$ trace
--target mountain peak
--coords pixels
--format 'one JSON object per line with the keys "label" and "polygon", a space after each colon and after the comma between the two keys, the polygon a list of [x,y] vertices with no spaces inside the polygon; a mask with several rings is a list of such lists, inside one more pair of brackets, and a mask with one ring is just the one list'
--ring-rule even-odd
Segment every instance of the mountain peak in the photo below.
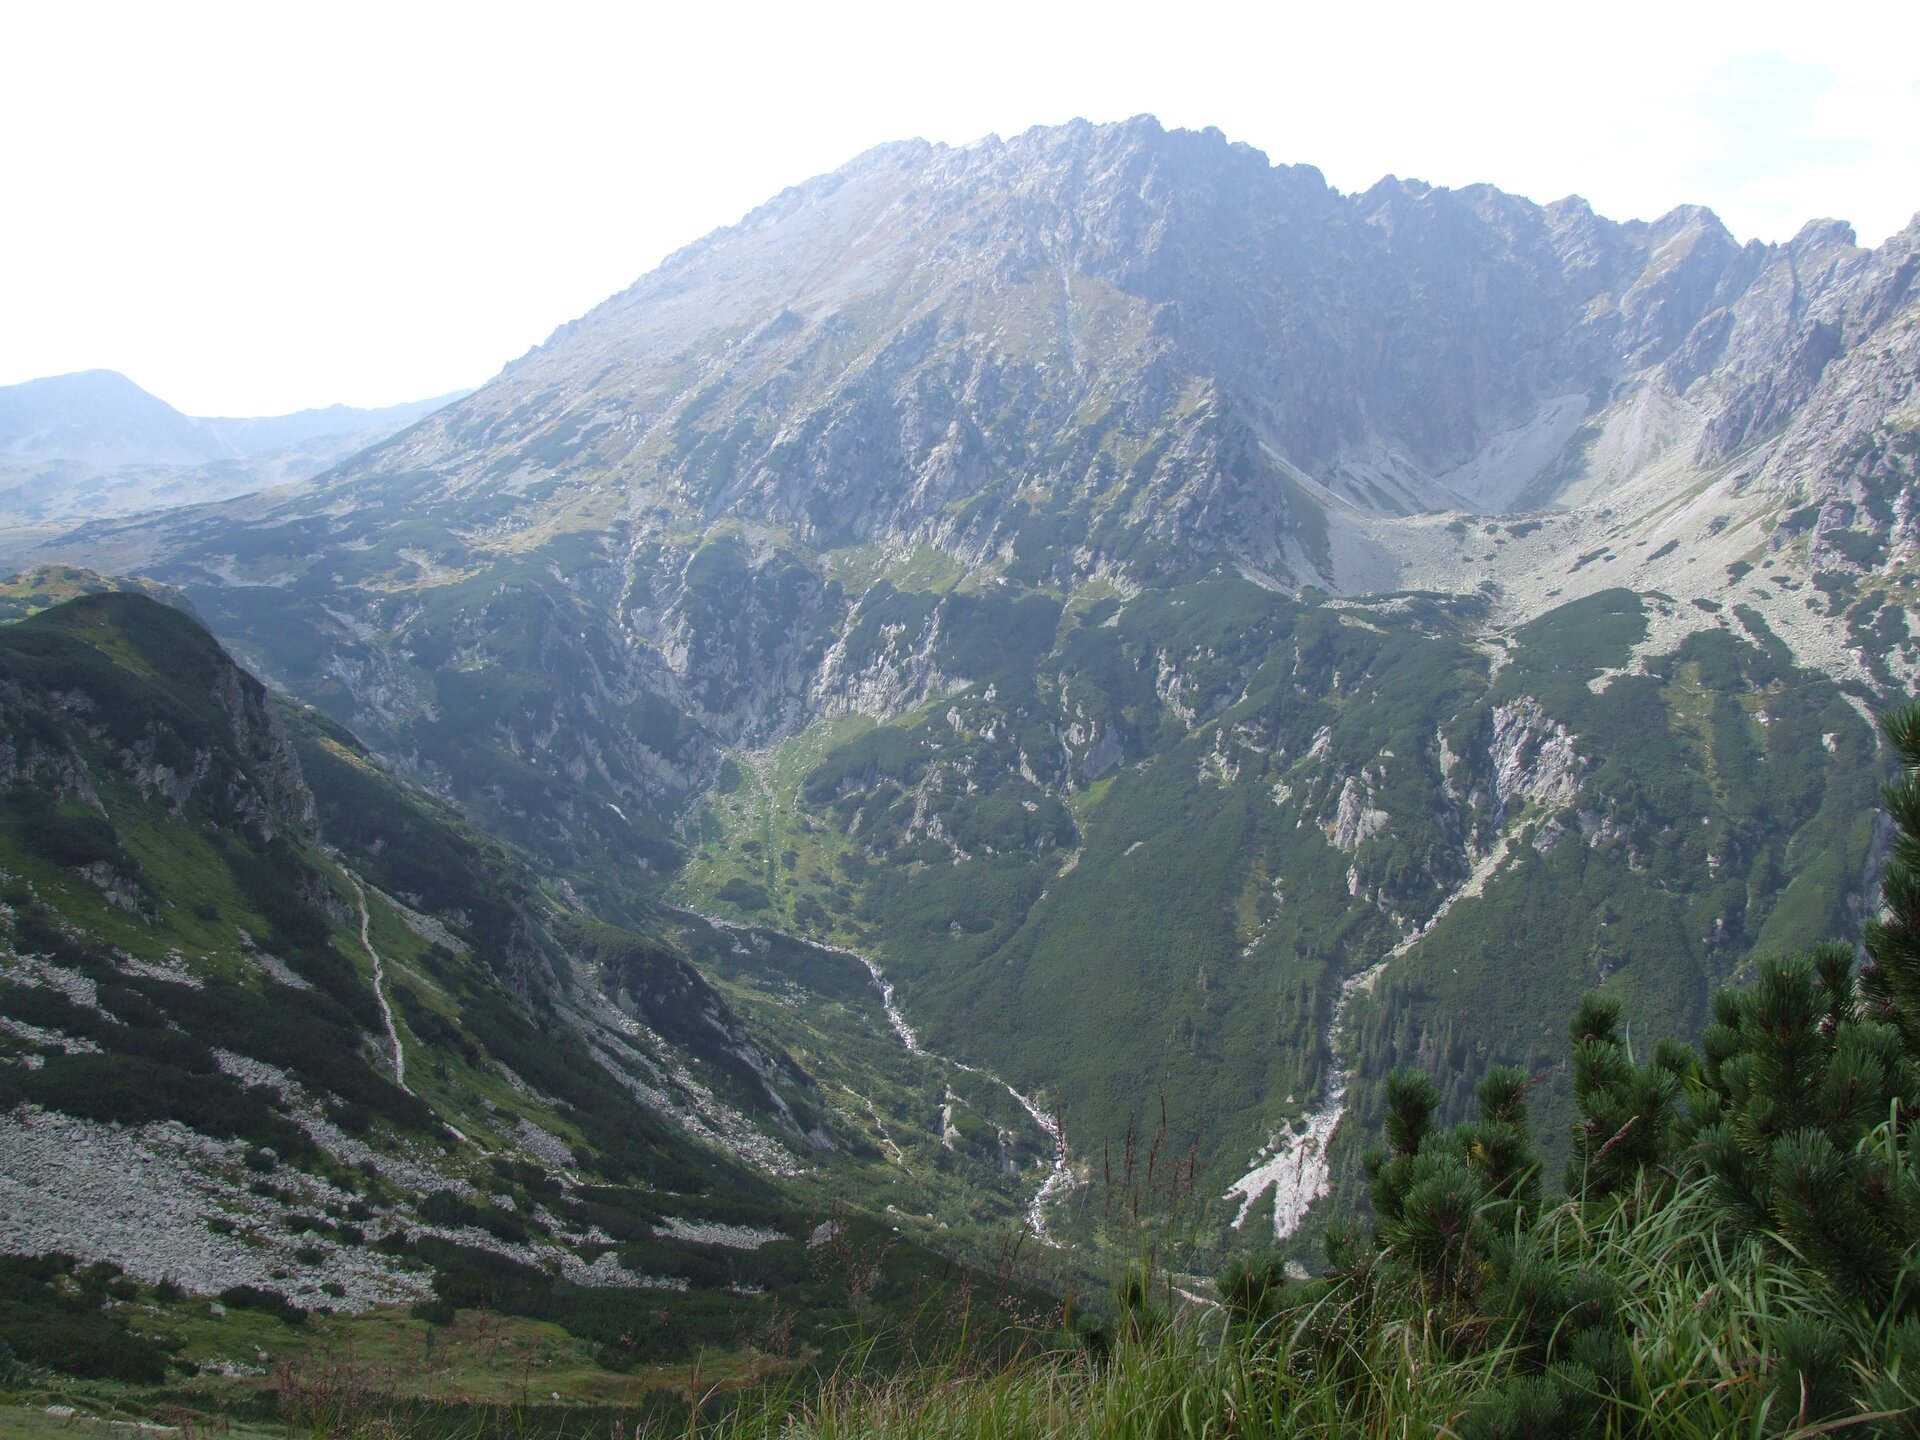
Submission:
{"label": "mountain peak", "polygon": [[[948,533],[947,507],[968,506],[971,553],[1035,502],[1009,500],[1006,486],[1040,487],[1058,502],[1096,481],[1075,469],[1176,433],[1213,467],[1185,480],[1200,512],[1241,522],[1202,526],[1156,511],[1169,539],[1156,564],[1224,559],[1302,582],[1331,583],[1330,558],[1302,537],[1320,532],[1282,478],[1300,476],[1379,514],[1552,500],[1546,478],[1575,432],[1573,402],[1656,368],[1681,390],[1706,373],[1737,330],[1744,370],[1772,363],[1775,310],[1788,301],[1771,278],[1778,248],[1742,249],[1710,209],[1682,205],[1650,223],[1609,221],[1576,196],[1545,207],[1482,183],[1456,189],[1390,175],[1356,196],[1332,190],[1312,167],[1279,165],[1216,130],[1172,130],[1142,115],[1100,124],[1083,118],[955,148],[914,140],[874,148],[835,172],[806,181],[685,249],[512,366],[474,404],[512,418],[429,437],[446,469],[497,472],[503,435],[542,473],[606,476],[621,491],[668,493],[692,518],[790,526],[802,544],[881,543]],[[1755,433],[1749,420],[1707,415],[1713,445]],[[1831,222],[1804,231],[1796,246],[1841,244],[1851,233]],[[1094,570],[1119,563],[1119,551],[1094,544],[1078,562]],[[1850,283],[1843,263],[1803,282],[1816,291]],[[1096,442],[1086,418],[1099,413],[1117,427]],[[1699,391],[1686,403],[1718,407],[1719,392]]]}
{"label": "mountain peak", "polygon": [[1852,249],[1859,248],[1854,227],[1847,221],[1825,217],[1809,219],[1786,244],[1785,249],[1793,255],[1807,254],[1820,250],[1837,248]]}
{"label": "mountain peak", "polygon": [[28,458],[74,460],[97,464],[148,463],[196,464],[219,458],[230,451],[198,423],[149,393],[118,371],[98,369],[48,377],[0,388],[0,455]]}
{"label": "mountain peak", "polygon": [[149,393],[121,372],[105,368],[94,368],[33,379],[7,389],[30,389],[46,393],[97,394],[132,394],[154,399]]}
{"label": "mountain peak", "polygon": [[[1907,509],[1917,296],[1899,254],[1739,245],[1703,207],[1623,225],[1585,206],[1391,178],[1355,197],[1217,136],[1139,121],[1054,127],[958,149],[908,141],[806,182],[672,258],[465,401],[305,487],[172,519],[95,527],[58,554],[157,576],[275,675],[610,905],[637,904],[673,871],[679,895],[764,912],[901,960],[902,1001],[1024,1083],[1072,1045],[1077,1134],[1105,1138],[1163,1064],[1178,1108],[1224,1093],[1252,1097],[1230,1141],[1258,1144],[1334,1051],[1313,1048],[1347,977],[1397,955],[1437,983],[1420,1007],[1468,1034],[1519,972],[1486,969],[1487,921],[1555,866],[1567,908],[1526,912],[1552,957],[1526,970],[1572,998],[1629,953],[1593,950],[1592,875],[1679,958],[1656,994],[1679,1026],[1717,977],[1815,912],[1778,902],[1810,865],[1859,876],[1869,839],[1854,821],[1871,789],[1872,738],[1849,699],[1915,676],[1903,575],[1916,545]],[[1499,1043],[1529,1059],[1531,1014]],[[1270,1028],[1278,974],[1293,1018]]]}

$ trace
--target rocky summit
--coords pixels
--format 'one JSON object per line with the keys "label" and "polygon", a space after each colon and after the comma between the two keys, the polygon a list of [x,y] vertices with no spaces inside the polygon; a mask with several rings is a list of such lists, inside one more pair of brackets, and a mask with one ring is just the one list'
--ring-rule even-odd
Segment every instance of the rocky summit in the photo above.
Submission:
{"label": "rocky summit", "polygon": [[[1146,117],[949,146],[894,143],[783,193],[563,328],[485,387],[305,484],[208,507],[91,523],[12,553],[170,586],[259,675],[353,731],[382,762],[531,857],[572,904],[684,952],[814,1089],[821,1136],[886,1180],[903,1223],[933,1234],[972,1204],[1020,1214],[1052,1241],[1097,1233],[1099,1162],[1149,1113],[1198,1158],[1219,1245],[1310,1236],[1328,1192],[1359,1193],[1359,1155],[1394,1067],[1430,1066],[1456,1119],[1491,1064],[1552,1070],[1579,994],[1612,991],[1653,1037],[1697,1034],[1713,990],[1768,954],[1856,928],[1881,855],[1873,801],[1884,764],[1869,717],[1914,687],[1920,224],[1869,250],[1839,221],[1815,220],[1784,245],[1741,244],[1705,209],[1616,223],[1588,207],[1390,178],[1354,195],[1212,132],[1168,131]],[[1570,1113],[1565,1075],[1544,1077],[1535,1103],[1555,1122]],[[792,1146],[811,1124],[743,1120]]]}

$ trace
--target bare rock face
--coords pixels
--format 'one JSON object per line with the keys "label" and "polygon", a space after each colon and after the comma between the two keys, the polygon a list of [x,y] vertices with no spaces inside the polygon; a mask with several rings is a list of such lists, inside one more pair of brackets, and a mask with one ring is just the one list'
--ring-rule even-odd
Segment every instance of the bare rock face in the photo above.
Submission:
{"label": "bare rock face", "polygon": [[[1499,497],[1449,494],[1439,481],[1554,402],[1646,374],[1707,415],[1703,455],[1721,456],[1795,412],[1831,362],[1892,315],[1885,265],[1837,222],[1814,222],[1786,246],[1738,246],[1711,212],[1687,206],[1650,224],[1609,222],[1575,199],[1544,208],[1483,186],[1455,192],[1391,178],[1354,197],[1331,190],[1311,167],[1280,166],[1213,133],[1166,132],[1146,117],[1117,126],[1068,125],[954,150],[917,144],[881,147],[688,248],[408,439],[405,465],[428,495],[472,494],[481,469],[595,478],[712,520],[734,515],[788,528],[806,548],[928,539],[979,562],[1016,535],[1035,507],[1070,509],[1074,491],[1096,496],[1181,556],[1224,552],[1307,579],[1286,543],[1303,517],[1280,481],[1296,468],[1368,509],[1432,508]],[[1119,540],[1086,511],[1073,517],[1080,566],[1120,560]],[[390,455],[351,468],[365,482],[396,472]]]}
{"label": "bare rock face", "polygon": [[1589,766],[1578,753],[1575,739],[1565,725],[1548,717],[1537,700],[1527,696],[1495,707],[1490,747],[1495,795],[1502,811],[1516,802],[1529,803],[1548,811],[1565,807],[1577,796]]}
{"label": "bare rock face", "polygon": [[1901,494],[1910,487],[1920,410],[1914,394],[1920,373],[1920,225],[1920,219],[1853,266],[1854,285],[1808,319],[1795,345],[1777,365],[1789,374],[1774,384],[1788,385],[1791,375],[1807,369],[1818,354],[1829,352],[1820,373],[1821,381],[1791,413],[1780,417],[1786,428],[1760,473],[1760,482],[1777,492],[1815,502],[1837,499],[1860,507],[1883,532],[1891,527]]}
{"label": "bare rock face", "polygon": [[1370,789],[1360,777],[1348,776],[1341,789],[1330,837],[1335,847],[1350,854],[1358,850],[1360,845],[1383,831],[1391,820],[1388,813],[1370,804]]}

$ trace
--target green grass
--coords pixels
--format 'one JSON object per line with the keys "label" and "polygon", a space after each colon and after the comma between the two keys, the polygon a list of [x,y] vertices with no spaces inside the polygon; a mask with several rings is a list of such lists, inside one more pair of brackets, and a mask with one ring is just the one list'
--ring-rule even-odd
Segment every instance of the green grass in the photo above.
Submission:
{"label": "green grass", "polygon": [[[158,1388],[85,1381],[22,1368],[0,1383],[0,1436],[50,1440],[58,1436],[135,1437],[157,1425],[244,1437],[314,1434],[460,1437],[607,1434],[617,1413],[635,1430],[646,1417],[681,1429],[692,1402],[730,1395],[791,1371],[813,1352],[796,1348],[777,1353],[745,1326],[738,1342],[699,1351],[683,1360],[637,1364],[617,1373],[598,1362],[599,1348],[550,1323],[480,1310],[461,1310],[441,1325],[390,1308],[352,1316],[315,1317],[296,1330],[246,1310],[217,1314],[206,1302],[189,1300],[168,1309],[134,1315],[134,1328],[176,1341],[180,1358],[207,1368]],[[231,1376],[213,1373],[216,1365],[245,1367]]]}
{"label": "green grass", "polygon": [[[962,1356],[891,1374],[840,1373],[815,1394],[780,1393],[762,1409],[717,1427],[726,1437],[789,1435],[814,1440],[1002,1440],[1006,1437],[1140,1437],[1321,1437],[1474,1434],[1491,1395],[1532,1371],[1523,1337],[1499,1316],[1437,1307],[1416,1286],[1345,1276],[1294,1287],[1258,1327],[1232,1324],[1224,1313],[1176,1300],[1173,1322],[1137,1333],[1121,1321],[1111,1353],[1104,1356],[1036,1334],[1026,1355],[1010,1365],[972,1365]],[[1776,1388],[1779,1334],[1809,1317],[1859,1335],[1872,1353],[1888,1354],[1868,1319],[1840,1312],[1792,1266],[1752,1246],[1718,1240],[1701,1185],[1639,1216],[1624,1208],[1595,1223],[1569,1203],[1547,1216],[1531,1241],[1541,1263],[1575,1273],[1603,1274],[1623,1299],[1622,1321],[1636,1337],[1619,1407],[1644,1436],[1691,1440],[1734,1435],[1803,1433]],[[1870,1363],[1864,1384],[1911,1385]]]}
{"label": "green grass", "polygon": [[[872,719],[853,715],[820,721],[786,741],[772,753],[736,756],[729,786],[709,794],[700,812],[685,826],[691,843],[688,862],[664,893],[668,902],[730,918],[780,925],[794,933],[851,945],[862,937],[840,888],[845,882],[839,859],[854,850],[847,838],[805,814],[798,800],[802,782],[828,754],[874,729]],[[767,910],[745,910],[721,893],[733,880],[759,884],[770,898]]]}

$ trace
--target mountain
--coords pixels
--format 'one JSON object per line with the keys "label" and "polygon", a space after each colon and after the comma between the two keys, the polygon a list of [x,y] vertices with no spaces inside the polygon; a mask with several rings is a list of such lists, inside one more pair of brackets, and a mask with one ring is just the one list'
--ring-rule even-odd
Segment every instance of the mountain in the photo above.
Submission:
{"label": "mountain", "polygon": [[104,466],[130,463],[193,464],[224,457],[232,452],[201,426],[116,372],[96,370],[0,387],[0,443],[9,459],[76,460]]}
{"label": "mountain", "polygon": [[[916,1044],[999,1075],[1063,1122],[1081,1182],[1163,1101],[1170,1143],[1196,1146],[1230,1243],[1259,1231],[1291,1238],[1329,1186],[1352,1191],[1383,1074],[1409,1062],[1451,1077],[1450,1114],[1492,1062],[1553,1066],[1577,994],[1602,985],[1654,1034],[1696,1033],[1713,989],[1757,955],[1854,929],[1876,865],[1874,709],[1912,687],[1920,226],[1868,251],[1838,222],[1816,221],[1785,245],[1739,244],[1703,209],[1619,224],[1586,206],[1391,179],[1353,196],[1214,133],[1169,132],[1148,120],[1044,129],[964,147],[890,144],[794,189],[676,255],[474,393],[303,487],[170,516],[89,524],[23,555],[146,576],[178,589],[259,672],[348,725],[402,772],[534,854],[596,913],[637,924],[662,901],[843,946],[882,967]],[[1058,1234],[1097,1233],[1100,1202],[1087,1184],[1048,1192]],[[729,991],[750,1019],[798,1036],[773,983]],[[1544,1078],[1540,1106],[1550,1123],[1570,1113],[1564,1077]],[[812,1054],[834,1049],[829,1012],[810,1011]],[[910,1134],[875,1114],[870,1144]]]}
{"label": "mountain", "polygon": [[104,470],[136,466],[184,466],[284,450],[308,442],[372,435],[383,438],[469,392],[461,391],[427,400],[371,409],[335,405],[281,416],[250,418],[195,418],[182,414],[115,371],[96,370],[34,380],[0,388],[0,453],[13,460],[74,461]]}
{"label": "mountain", "polygon": [[[143,595],[96,592],[0,629],[0,1143],[0,1323],[14,1359],[82,1375],[155,1382],[179,1365],[234,1376],[233,1339],[201,1296],[298,1326],[308,1310],[345,1316],[410,1303],[418,1320],[448,1325],[456,1308],[544,1323],[591,1355],[606,1404],[648,1399],[647,1366],[708,1347],[735,1349],[784,1315],[787,1355],[840,1353],[858,1312],[901,1318],[971,1275],[842,1202],[851,1135],[811,1075],[759,1036],[673,947],[584,917],[530,882],[511,856],[388,778],[337,723],[278,704],[186,614]],[[278,1351],[292,1336],[272,1326],[258,1338]],[[833,1186],[802,1177],[840,1163]]]}
{"label": "mountain", "polygon": [[283,416],[237,419],[188,417],[116,372],[95,370],[0,387],[0,524],[19,526],[63,518],[110,515],[220,499],[311,476],[356,451],[389,436],[468,391],[375,410],[337,405]]}

